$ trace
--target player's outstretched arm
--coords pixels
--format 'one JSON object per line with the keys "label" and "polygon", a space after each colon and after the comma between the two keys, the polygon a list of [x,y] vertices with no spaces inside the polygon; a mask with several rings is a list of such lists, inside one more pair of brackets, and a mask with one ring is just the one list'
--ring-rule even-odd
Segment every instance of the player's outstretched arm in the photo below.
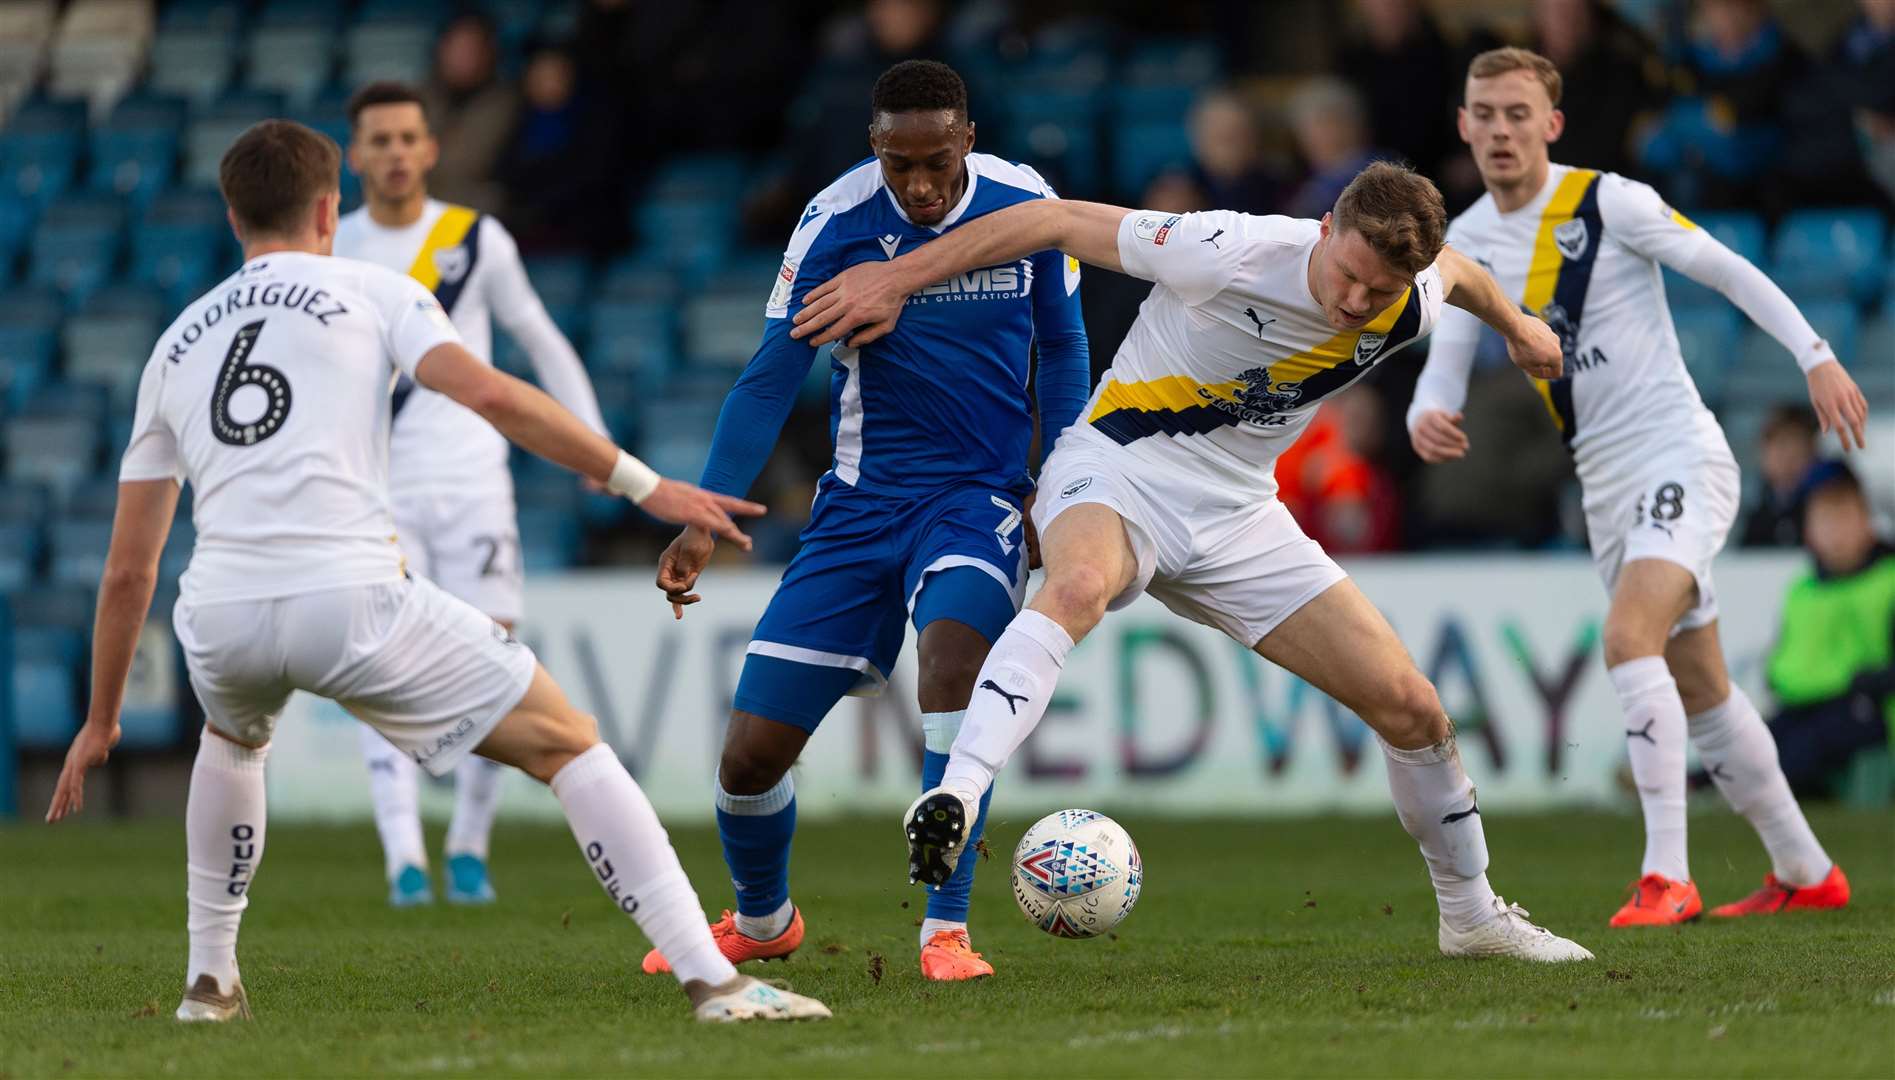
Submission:
{"label": "player's outstretched arm", "polygon": [[85,773],[104,763],[120,736],[119,718],[132,662],[156,586],[161,553],[173,519],[181,487],[174,479],[128,481],[120,484],[111,539],[98,595],[92,644],[91,689],[86,720],[70,746],[45,818],[50,824],[83,809]]}
{"label": "player's outstretched arm", "polygon": [[1472,314],[1455,308],[1443,312],[1429,342],[1426,362],[1418,379],[1412,401],[1406,415],[1406,424],[1415,453],[1425,462],[1435,464],[1465,458],[1471,444],[1461,426],[1470,376],[1482,326]]}
{"label": "player's outstretched arm", "polygon": [[1486,269],[1451,248],[1442,248],[1436,264],[1442,278],[1446,303],[1467,310],[1503,336],[1514,364],[1529,375],[1543,379],[1557,379],[1562,372],[1563,360],[1561,344],[1557,334],[1543,322],[1514,305]]}
{"label": "player's outstretched arm", "polygon": [[539,389],[479,361],[460,344],[449,342],[431,348],[415,366],[416,380],[478,413],[511,441],[536,454],[601,483],[614,494],[623,495],[660,520],[703,528],[749,549],[751,540],[736,525],[730,515],[756,516],[766,512],[763,506],[738,498],[706,492],[690,484],[664,478],[596,432]]}
{"label": "player's outstretched arm", "polygon": [[1119,224],[1131,210],[1111,205],[1043,198],[1019,204],[973,220],[893,261],[857,264],[808,292],[791,335],[816,347],[847,337],[849,347],[861,347],[887,334],[897,324],[905,298],[927,285],[978,267],[1008,262],[1045,250],[1060,250],[1088,264],[1117,271],[1121,269],[1117,240]]}

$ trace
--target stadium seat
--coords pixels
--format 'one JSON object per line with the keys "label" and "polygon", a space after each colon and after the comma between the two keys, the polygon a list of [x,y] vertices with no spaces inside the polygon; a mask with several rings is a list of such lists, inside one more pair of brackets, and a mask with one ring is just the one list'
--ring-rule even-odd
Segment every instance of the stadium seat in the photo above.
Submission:
{"label": "stadium seat", "polygon": [[250,5],[247,0],[171,0],[164,5],[160,18],[160,30],[180,29],[207,30],[232,34],[241,27]]}
{"label": "stadium seat", "polygon": [[35,523],[0,520],[0,595],[21,588],[33,582],[37,577],[44,546],[41,530]]}
{"label": "stadium seat", "polygon": [[330,0],[266,0],[254,21],[257,27],[315,27],[333,31],[339,28],[345,7]]}
{"label": "stadium seat", "polygon": [[152,43],[146,89],[162,94],[175,95],[201,105],[214,101],[230,85],[236,66],[237,40],[232,27],[179,25],[162,28]]}
{"label": "stadium seat", "polygon": [[1133,48],[1124,60],[1119,76],[1127,83],[1154,85],[1164,84],[1202,86],[1216,81],[1221,69],[1216,46],[1205,40],[1180,39],[1147,41]]}
{"label": "stadium seat", "polygon": [[65,518],[54,522],[50,530],[51,547],[50,580],[55,584],[91,585],[98,583],[102,575],[110,542],[112,523],[111,518]]}
{"label": "stadium seat", "polygon": [[[1691,217],[1692,221],[1732,250],[1761,268],[1768,265],[1767,236],[1764,223],[1759,215],[1739,211],[1729,212],[1709,212]],[[1729,302],[1719,293],[1666,268],[1664,272],[1666,295],[1674,311],[1696,308],[1727,307]]]}
{"label": "stadium seat", "polygon": [[336,37],[331,29],[319,24],[263,24],[252,31],[245,50],[248,70],[246,85],[248,89],[282,93],[286,102],[300,105],[311,101],[328,81],[335,68]]}
{"label": "stadium seat", "polygon": [[[106,388],[115,411],[130,408],[146,360],[163,325],[158,316],[135,299],[152,293],[134,286],[112,286],[93,297],[80,312],[66,319],[62,332],[67,377]],[[109,296],[115,291],[122,299],[100,303],[100,296]]]}
{"label": "stadium seat", "polygon": [[101,431],[98,419],[72,413],[54,412],[36,413],[29,410],[9,418],[5,426],[6,473],[9,479],[43,482],[62,494],[93,473],[98,464]]}
{"label": "stadium seat", "polygon": [[91,140],[91,162],[86,185],[90,191],[121,196],[134,208],[143,207],[170,184],[176,172],[178,160],[176,134],[164,129],[124,130],[105,128],[94,131]]}
{"label": "stadium seat", "polygon": [[522,559],[526,573],[530,575],[559,571],[572,566],[577,559],[580,543],[578,523],[569,508],[548,509],[524,505],[519,508],[518,519]]}
{"label": "stadium seat", "polygon": [[52,506],[52,493],[45,485],[36,483],[0,481],[0,524],[22,524],[39,525],[46,520]]}
{"label": "stadium seat", "polygon": [[429,72],[435,35],[432,19],[410,21],[404,19],[389,21],[365,14],[346,32],[343,50],[343,82],[349,86],[359,86],[378,79],[394,79],[412,83],[424,81]]}
{"label": "stadium seat", "polygon": [[1149,122],[1116,127],[1112,158],[1111,179],[1114,190],[1129,193],[1140,193],[1151,180],[1167,169],[1189,166],[1192,160],[1188,133],[1180,118],[1162,122]]}
{"label": "stadium seat", "polygon": [[1844,363],[1860,386],[1869,402],[1872,414],[1895,410],[1895,309],[1886,307],[1881,317],[1863,326],[1857,338],[1857,351],[1842,357]]}
{"label": "stadium seat", "polygon": [[67,518],[109,522],[113,519],[116,508],[118,482],[116,476],[109,471],[78,483],[66,494],[63,504],[63,517]]}
{"label": "stadium seat", "polygon": [[8,597],[16,626],[43,626],[69,629],[85,638],[90,635],[96,599],[93,588],[83,585],[40,585],[12,592]]}
{"label": "stadium seat", "polygon": [[37,391],[51,373],[57,350],[56,329],[51,321],[32,324],[10,323],[0,316],[0,412],[18,409]]}
{"label": "stadium seat", "polygon": [[742,157],[732,154],[707,154],[674,159],[661,166],[643,195],[650,203],[706,203],[732,205],[741,197],[748,183],[748,169]]}
{"label": "stadium seat", "polygon": [[56,287],[64,293],[70,305],[81,302],[111,277],[117,264],[126,212],[122,202],[106,195],[68,196],[46,207],[33,231],[28,282]]}
{"label": "stadium seat", "polygon": [[[1758,403],[1796,402],[1807,398],[1806,380],[1794,360],[1781,344],[1759,329],[1753,327],[1746,331],[1726,388],[1726,399],[1733,402]],[[1857,355],[1858,317],[1853,306],[1845,301],[1825,301],[1804,304],[1803,311],[1816,330],[1829,342],[1839,357],[1846,359]]]}
{"label": "stadium seat", "polygon": [[156,197],[132,230],[132,250],[128,273],[133,281],[162,289],[167,310],[180,308],[206,287],[234,268],[236,260],[229,252],[234,243],[224,218],[221,198],[209,191],[173,191]]}
{"label": "stadium seat", "polygon": [[188,499],[180,502],[179,517],[175,520],[161,552],[159,568],[160,587],[177,584],[188,565],[196,539],[196,533],[194,525],[188,516]]}
{"label": "stadium seat", "polygon": [[81,95],[100,109],[122,97],[139,72],[154,26],[151,0],[74,0],[67,7],[52,46],[48,86],[54,93]]}
{"label": "stadium seat", "polygon": [[282,95],[267,91],[254,90],[227,96],[215,105],[204,108],[188,125],[185,133],[184,182],[209,188],[215,188],[219,162],[231,143],[247,128],[260,120],[283,115],[285,106]]}
{"label": "stadium seat", "polygon": [[86,122],[86,106],[83,101],[40,98],[23,104],[0,131],[0,196],[10,199],[22,199],[34,205],[44,205],[67,190],[75,181]]}
{"label": "stadium seat", "polygon": [[18,593],[14,598],[16,624],[13,629],[13,710],[16,744],[23,749],[56,752],[65,748],[79,727],[78,678],[83,665],[83,637],[71,628],[30,625],[20,615]]}
{"label": "stadium seat", "polygon": [[1112,87],[1109,114],[1114,126],[1168,124],[1181,131],[1185,130],[1188,113],[1197,95],[1196,85],[1188,83],[1151,85],[1135,84],[1119,84]]}
{"label": "stadium seat", "polygon": [[1827,210],[1799,210],[1786,215],[1777,231],[1772,275],[1785,290],[1798,297],[1852,298],[1867,304],[1879,290],[1887,265],[1885,261],[1886,222],[1878,211],[1867,208]]}
{"label": "stadium seat", "polygon": [[530,281],[543,300],[550,305],[556,303],[566,304],[581,303],[586,299],[592,275],[589,261],[582,256],[535,256],[523,260]]}
{"label": "stadium seat", "polygon": [[763,329],[764,320],[755,294],[705,294],[693,299],[685,308],[683,319],[683,335],[688,356],[693,365],[740,369],[755,351]]}

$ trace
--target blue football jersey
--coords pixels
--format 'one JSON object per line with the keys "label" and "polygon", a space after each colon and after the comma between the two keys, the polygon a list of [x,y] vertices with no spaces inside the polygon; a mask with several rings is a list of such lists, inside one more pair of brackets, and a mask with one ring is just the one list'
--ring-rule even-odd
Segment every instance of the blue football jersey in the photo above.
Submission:
{"label": "blue football jersey", "polygon": [[[1075,417],[1089,389],[1089,362],[1078,294],[1080,264],[1055,250],[1015,261],[976,269],[928,286],[909,298],[900,322],[890,334],[858,350],[837,343],[831,357],[832,474],[838,481],[873,492],[903,496],[970,480],[1024,491],[1033,426],[1028,387],[1031,348],[1039,342],[1043,440],[1046,445]],[[713,491],[746,492],[769,450],[753,446],[760,432],[773,442],[790,403],[784,392],[786,370],[799,385],[816,352],[788,334],[809,290],[855,263],[893,259],[968,220],[1031,199],[1057,197],[1035,170],[984,154],[967,156],[967,191],[939,226],[916,226],[900,209],[872,157],[846,172],[808,204],[793,234],[766,308],[765,340],[726,403],[702,483]]]}

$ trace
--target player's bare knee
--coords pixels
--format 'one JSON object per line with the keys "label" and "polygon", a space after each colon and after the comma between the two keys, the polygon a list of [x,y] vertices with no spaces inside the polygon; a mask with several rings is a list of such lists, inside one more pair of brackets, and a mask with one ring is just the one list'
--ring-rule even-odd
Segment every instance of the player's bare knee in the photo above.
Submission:
{"label": "player's bare knee", "polygon": [[768,748],[726,744],[720,760],[719,771],[719,784],[728,794],[744,796],[761,794],[770,790],[778,784],[793,762],[785,760]]}
{"label": "player's bare knee", "polygon": [[1091,566],[1077,565],[1065,569],[1050,578],[1030,605],[1058,621],[1077,637],[1097,624],[1103,617],[1112,598],[1111,583],[1103,572]]}
{"label": "player's bare knee", "polygon": [[945,712],[964,708],[971,696],[985,657],[984,650],[979,652],[957,649],[924,652],[919,659],[918,700],[923,712]]}
{"label": "player's bare knee", "polygon": [[1450,724],[1433,684],[1418,671],[1411,670],[1389,682],[1380,692],[1365,718],[1386,741],[1400,749],[1418,749],[1440,743],[1449,736]]}
{"label": "player's bare knee", "polygon": [[1610,667],[1645,657],[1661,655],[1664,649],[1666,633],[1664,629],[1654,630],[1637,617],[1609,613],[1602,631],[1602,647],[1606,665]]}

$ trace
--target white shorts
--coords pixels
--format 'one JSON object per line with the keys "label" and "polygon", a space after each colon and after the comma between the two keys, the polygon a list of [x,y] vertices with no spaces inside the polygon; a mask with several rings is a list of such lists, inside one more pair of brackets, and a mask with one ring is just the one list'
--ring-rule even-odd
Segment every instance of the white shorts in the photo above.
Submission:
{"label": "white shorts", "polygon": [[266,743],[291,691],[303,690],[334,700],[436,776],[443,775],[469,754],[522,699],[537,667],[534,654],[491,619],[422,578],[259,600],[206,604],[176,603],[173,621],[191,680],[212,727],[247,745]]}
{"label": "white shorts", "polygon": [[457,496],[427,492],[396,494],[393,507],[398,539],[410,573],[426,578],[493,619],[516,625],[524,614],[524,576],[514,500],[510,490]]}
{"label": "white shorts", "polygon": [[1709,625],[1717,619],[1718,609],[1710,570],[1734,523],[1741,500],[1741,472],[1727,453],[1706,453],[1693,449],[1685,453],[1652,455],[1620,470],[1608,490],[1585,489],[1583,504],[1594,563],[1610,595],[1626,562],[1655,558],[1681,566],[1693,575],[1697,586],[1696,604],[1675,624],[1672,634]]}
{"label": "white shorts", "polygon": [[1065,431],[1043,469],[1032,511],[1036,528],[1043,531],[1066,509],[1089,502],[1109,507],[1124,519],[1138,565],[1135,579],[1108,607],[1116,611],[1146,592],[1183,617],[1219,630],[1250,649],[1295,611],[1347,576],[1301,529],[1279,499],[1245,503],[1217,484],[1145,462],[1082,423]]}

